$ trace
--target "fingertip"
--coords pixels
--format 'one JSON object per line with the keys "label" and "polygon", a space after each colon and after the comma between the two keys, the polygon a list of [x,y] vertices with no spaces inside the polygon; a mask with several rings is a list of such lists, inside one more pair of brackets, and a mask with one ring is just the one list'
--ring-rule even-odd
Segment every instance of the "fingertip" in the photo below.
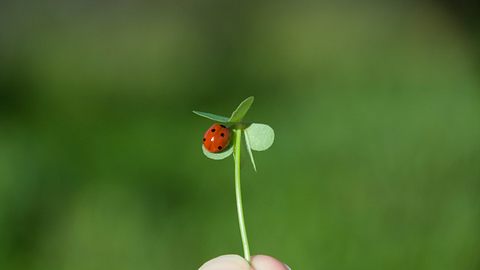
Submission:
{"label": "fingertip", "polygon": [[252,258],[252,265],[255,270],[290,270],[288,266],[285,264],[274,258],[270,256],[264,255],[257,255],[253,257]]}
{"label": "fingertip", "polygon": [[247,261],[240,256],[238,255],[230,254],[232,255],[223,255],[215,258],[203,264],[199,269],[200,270],[250,270],[250,266]]}

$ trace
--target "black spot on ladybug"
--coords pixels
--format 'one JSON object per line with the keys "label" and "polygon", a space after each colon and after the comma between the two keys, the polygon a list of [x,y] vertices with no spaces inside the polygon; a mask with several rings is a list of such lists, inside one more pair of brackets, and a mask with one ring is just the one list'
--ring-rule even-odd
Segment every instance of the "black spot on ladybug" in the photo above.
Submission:
{"label": "black spot on ladybug", "polygon": [[216,131],[213,127],[213,129],[211,129],[211,132],[215,132]]}
{"label": "black spot on ladybug", "polygon": [[222,124],[221,126],[220,124],[221,127],[226,128],[226,126]]}
{"label": "black spot on ladybug", "polygon": [[224,137],[224,133],[221,133],[220,136],[223,137]]}
{"label": "black spot on ladybug", "polygon": [[218,146],[218,150],[221,150],[222,148],[222,146]]}
{"label": "black spot on ladybug", "polygon": [[203,137],[203,141],[206,141],[205,137],[204,139]]}

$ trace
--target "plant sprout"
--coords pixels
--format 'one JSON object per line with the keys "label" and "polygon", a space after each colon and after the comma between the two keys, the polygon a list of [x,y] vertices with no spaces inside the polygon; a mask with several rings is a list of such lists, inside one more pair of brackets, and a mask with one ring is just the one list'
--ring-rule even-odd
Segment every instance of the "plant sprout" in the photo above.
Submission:
{"label": "plant sprout", "polygon": [[252,151],[262,151],[266,150],[273,144],[274,138],[274,132],[272,128],[265,124],[244,122],[243,119],[249,110],[254,100],[254,97],[247,97],[228,118],[227,117],[205,112],[193,111],[196,114],[222,124],[233,131],[233,137],[228,146],[224,148],[222,152],[213,153],[208,150],[202,145],[203,152],[209,159],[219,160],[227,158],[233,153],[235,168],[235,189],[237,210],[240,230],[244,253],[244,257],[250,264],[250,252],[244,217],[243,211],[241,191],[240,164],[241,166],[241,145],[242,133],[244,134],[246,147],[255,172],[257,170]]}

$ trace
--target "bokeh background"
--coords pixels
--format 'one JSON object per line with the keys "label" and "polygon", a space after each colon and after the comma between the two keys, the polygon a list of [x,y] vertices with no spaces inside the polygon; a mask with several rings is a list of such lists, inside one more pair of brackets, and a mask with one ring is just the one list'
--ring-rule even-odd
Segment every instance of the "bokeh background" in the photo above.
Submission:
{"label": "bokeh background", "polygon": [[3,1],[0,5],[0,268],[29,270],[160,269],[196,269],[206,260],[225,253],[242,253],[234,199],[233,160],[213,161],[204,157],[200,149],[202,135],[211,123],[190,113],[193,109],[228,115],[242,99],[252,95],[257,98],[246,120],[268,123],[276,129],[276,142],[269,151],[256,153],[258,172],[254,173],[248,159],[243,159],[243,187],[247,226],[253,253],[271,254],[287,262],[293,269],[480,269],[480,57],[479,4],[462,1],[290,1],[286,2],[174,1]]}

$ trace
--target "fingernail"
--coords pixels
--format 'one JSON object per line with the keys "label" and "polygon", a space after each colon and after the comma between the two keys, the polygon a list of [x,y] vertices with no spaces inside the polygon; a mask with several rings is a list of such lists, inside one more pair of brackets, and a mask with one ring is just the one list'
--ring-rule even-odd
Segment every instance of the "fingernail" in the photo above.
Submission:
{"label": "fingernail", "polygon": [[291,269],[287,264],[283,264],[289,269],[287,270],[291,270]]}

